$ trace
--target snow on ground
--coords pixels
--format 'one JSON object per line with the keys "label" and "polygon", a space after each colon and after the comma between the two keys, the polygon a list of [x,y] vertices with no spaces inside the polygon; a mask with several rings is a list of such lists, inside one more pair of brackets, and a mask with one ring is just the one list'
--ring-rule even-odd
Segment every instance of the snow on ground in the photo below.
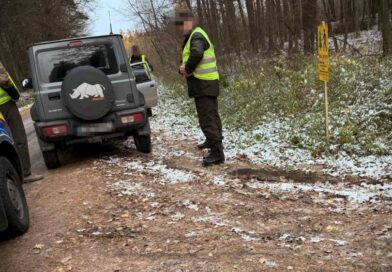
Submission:
{"label": "snow on ground", "polygon": [[[344,152],[339,152],[337,156],[331,157],[314,158],[309,150],[291,147],[289,143],[284,140],[280,132],[287,128],[281,128],[285,125],[277,122],[275,123],[271,122],[256,128],[252,133],[242,132],[226,132],[225,136],[228,158],[234,158],[244,154],[252,163],[259,164],[266,163],[278,167],[297,166],[301,165],[306,169],[311,169],[313,165],[323,165],[323,172],[334,176],[357,175],[363,177],[369,177],[377,179],[383,178],[392,177],[392,155],[382,156],[351,156]],[[248,146],[241,144],[254,135],[263,135],[265,140],[263,142],[252,144]]]}
{"label": "snow on ground", "polygon": [[[293,147],[286,141],[282,134],[290,128],[288,124],[281,120],[267,122],[257,127],[252,132],[240,131],[232,131],[224,130],[224,138],[225,151],[228,162],[233,162],[236,158],[246,156],[253,164],[267,164],[283,168],[294,167],[311,170],[316,166],[322,166],[324,173],[336,176],[357,175],[363,177],[369,177],[377,179],[388,178],[392,178],[392,155],[380,156],[351,156],[344,152],[340,152],[335,156],[316,158],[312,157],[311,152],[307,150]],[[159,92],[162,98],[159,105],[154,111],[156,115],[151,124],[152,128],[161,134],[157,136],[175,140],[198,141],[203,141],[203,135],[197,124],[190,118],[182,115],[178,106],[181,101],[175,101],[165,95],[170,91],[161,86]],[[263,136],[261,141],[257,142],[253,140],[257,134]],[[182,151],[179,151],[179,155],[190,156]]]}
{"label": "snow on ground", "polygon": [[[328,199],[330,195],[336,196],[338,199],[334,200],[342,200],[336,202],[344,202],[350,210],[352,208],[357,209],[365,202],[371,204],[379,201],[383,198],[392,199],[392,184],[374,185],[362,184],[359,186],[348,187],[343,184],[334,185],[328,184],[307,184],[284,182],[277,183],[263,182],[252,180],[246,184],[251,188],[256,189],[267,189],[272,192],[292,192],[290,193],[312,192],[316,193],[315,202],[323,203]],[[344,203],[335,203],[342,207]]]}
{"label": "snow on ground", "polygon": [[[153,161],[146,163],[139,160],[134,161],[130,162],[123,162],[118,158],[112,158],[106,163],[110,164],[119,165],[126,169],[124,173],[125,175],[129,174],[140,173],[145,173],[154,174],[156,183],[164,184],[169,183],[174,184],[184,182],[189,182],[194,181],[196,177],[192,172],[177,169],[173,169],[164,164],[161,160]],[[134,191],[134,185],[130,184],[128,187],[129,190]],[[116,185],[122,187],[120,186],[124,183],[121,181]]]}
{"label": "snow on ground", "polygon": [[[260,196],[268,199],[276,194],[283,198],[293,198],[298,199],[306,195],[314,202],[326,207],[335,213],[342,213],[348,210],[361,210],[391,207],[392,193],[392,184],[380,182],[376,184],[361,183],[355,184],[340,183],[334,184],[317,182],[309,183],[298,181],[294,182],[287,177],[279,177],[279,181],[261,180],[252,177],[241,179],[228,173],[227,168],[217,168],[213,171],[209,168],[202,168],[183,165],[183,162],[201,162],[200,153],[186,147],[203,140],[201,131],[192,121],[180,115],[177,102],[170,100],[162,99],[160,104],[154,111],[155,116],[151,120],[151,126],[154,137],[154,144],[153,153],[147,157],[140,157],[132,158],[117,156],[110,157],[98,162],[110,166],[105,169],[109,187],[120,196],[141,196],[147,199],[160,198],[160,192],[152,188],[157,185],[163,187],[184,183],[188,184],[201,182],[224,189],[225,187],[245,195],[250,192],[260,194]],[[281,141],[279,135],[282,124],[267,123],[259,127],[251,133],[225,131],[225,143],[228,164],[234,165],[245,156],[249,159],[251,163],[262,165],[269,164],[286,169],[296,167],[311,169],[315,165],[323,165],[325,172],[335,175],[357,174],[372,177],[376,179],[390,175],[392,162],[391,156],[378,157],[352,157],[342,154],[337,157],[314,159],[309,152],[305,150],[292,148],[288,143]],[[245,240],[257,239],[254,233],[229,223],[229,219],[222,214],[212,211],[207,206],[205,215],[191,217],[193,221],[209,223],[215,226],[229,229]],[[185,199],[180,204],[186,208],[194,211],[205,210],[189,199]],[[268,136],[266,141],[258,143],[248,143],[248,138],[260,133]],[[219,203],[231,202],[231,193],[226,193],[220,197]],[[180,212],[171,217],[173,224],[184,217]],[[141,217],[153,219],[154,215],[145,214]],[[145,182],[145,177],[149,177],[153,185]],[[132,139],[125,144],[130,147]]]}
{"label": "snow on ground", "polygon": [[[182,159],[194,161],[200,161],[200,155],[188,150],[181,150],[181,140],[189,145],[189,141],[194,142],[202,140],[202,134],[197,126],[192,126],[192,122],[180,116],[174,103],[163,100],[155,110],[155,117],[150,120],[154,136],[154,147],[152,155],[146,160],[146,158],[127,159],[115,156],[104,160],[105,164],[119,167],[123,178],[119,179],[113,179],[117,174],[110,166],[106,171],[106,176],[110,178],[109,187],[121,196],[132,196],[141,195],[147,198],[159,197],[159,193],[148,187],[146,183],[142,181],[144,176],[151,177],[154,184],[159,184],[163,186],[184,183],[195,183],[203,180],[208,184],[218,187],[229,187],[239,192],[244,188],[244,182],[239,178],[224,172],[218,174],[206,168],[198,168],[196,172],[176,162]],[[298,165],[303,168],[303,164],[310,168],[315,164],[325,164],[324,171],[336,175],[344,175],[350,173],[366,174],[375,178],[387,175],[392,164],[383,163],[381,157],[365,158],[355,158],[347,157],[335,158],[313,159],[310,153],[305,150],[291,148],[288,144],[279,141],[279,137],[274,124],[268,123],[258,128],[257,133],[269,134],[269,140],[265,142],[246,146],[245,139],[250,136],[243,133],[226,132],[225,146],[229,164],[235,164],[238,158],[245,156],[254,164],[270,164],[286,168]],[[382,206],[389,205],[392,198],[392,184],[385,183],[373,184],[368,184],[364,182],[360,184],[301,183],[292,181],[287,178],[281,177],[279,182],[265,181],[249,177],[245,182],[246,190],[259,193],[268,198],[275,193],[287,197],[300,197],[305,193],[311,196],[313,202],[328,206],[333,212],[340,213],[346,210],[371,209]],[[207,222],[219,226],[228,226],[225,218],[208,210],[206,215],[201,217],[194,217],[193,220]],[[199,210],[198,204],[185,199],[182,204],[186,209]],[[235,230],[245,239],[255,238],[250,234]],[[230,200],[230,194],[219,199],[223,203]],[[173,217],[173,221],[178,221],[182,217],[178,214]],[[132,180],[135,176],[141,179]],[[129,147],[131,141],[125,144]],[[168,166],[168,161],[172,162]]]}
{"label": "snow on ground", "polygon": [[[355,48],[359,52],[364,55],[379,54],[382,50],[382,36],[381,32],[376,25],[373,29],[358,32],[358,33],[348,33],[347,43]],[[344,35],[336,35],[338,45],[340,49],[344,46]],[[335,45],[332,36],[329,39],[329,49],[333,51],[335,49]],[[349,46],[348,48],[349,52],[351,49]]]}

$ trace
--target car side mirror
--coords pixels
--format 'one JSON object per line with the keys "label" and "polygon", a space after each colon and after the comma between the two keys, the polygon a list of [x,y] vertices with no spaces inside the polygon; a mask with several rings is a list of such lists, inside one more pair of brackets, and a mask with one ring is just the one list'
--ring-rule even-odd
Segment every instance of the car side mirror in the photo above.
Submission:
{"label": "car side mirror", "polygon": [[29,79],[24,79],[22,82],[22,87],[25,89],[31,89],[33,88],[32,83],[32,82],[31,78],[27,78]]}

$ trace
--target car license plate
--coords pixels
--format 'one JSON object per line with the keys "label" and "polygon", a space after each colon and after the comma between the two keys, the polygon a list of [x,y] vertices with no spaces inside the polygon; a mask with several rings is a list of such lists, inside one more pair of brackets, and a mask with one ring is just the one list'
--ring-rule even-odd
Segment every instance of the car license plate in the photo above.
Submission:
{"label": "car license plate", "polygon": [[110,132],[114,130],[114,127],[112,123],[99,123],[97,124],[92,124],[80,126],[77,128],[78,134],[82,134],[99,133]]}

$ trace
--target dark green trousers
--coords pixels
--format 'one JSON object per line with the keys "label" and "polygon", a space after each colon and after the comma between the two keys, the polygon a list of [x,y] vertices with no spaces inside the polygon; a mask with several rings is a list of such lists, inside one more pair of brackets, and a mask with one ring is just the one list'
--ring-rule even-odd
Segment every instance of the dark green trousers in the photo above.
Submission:
{"label": "dark green trousers", "polygon": [[14,101],[10,101],[6,103],[1,105],[0,106],[0,111],[3,115],[9,126],[14,140],[17,151],[21,160],[23,171],[25,176],[31,174],[31,164],[29,155],[28,144],[27,138],[22,119],[17,106]]}
{"label": "dark green trousers", "polygon": [[222,125],[218,110],[218,104],[217,97],[207,96],[202,96],[200,97],[195,97],[195,101],[199,122],[201,129],[205,136],[207,141],[213,144],[220,142],[222,142],[223,138],[222,131]]}

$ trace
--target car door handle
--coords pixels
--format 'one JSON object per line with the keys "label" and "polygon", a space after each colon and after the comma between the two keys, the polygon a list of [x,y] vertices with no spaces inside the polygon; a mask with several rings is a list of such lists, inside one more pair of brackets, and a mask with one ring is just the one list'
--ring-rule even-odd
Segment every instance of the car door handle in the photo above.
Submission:
{"label": "car door handle", "polygon": [[55,100],[60,100],[60,92],[55,92],[57,93],[52,93],[48,94],[48,97],[50,101]]}
{"label": "car door handle", "polygon": [[151,88],[155,87],[155,84],[151,84],[150,86]]}

